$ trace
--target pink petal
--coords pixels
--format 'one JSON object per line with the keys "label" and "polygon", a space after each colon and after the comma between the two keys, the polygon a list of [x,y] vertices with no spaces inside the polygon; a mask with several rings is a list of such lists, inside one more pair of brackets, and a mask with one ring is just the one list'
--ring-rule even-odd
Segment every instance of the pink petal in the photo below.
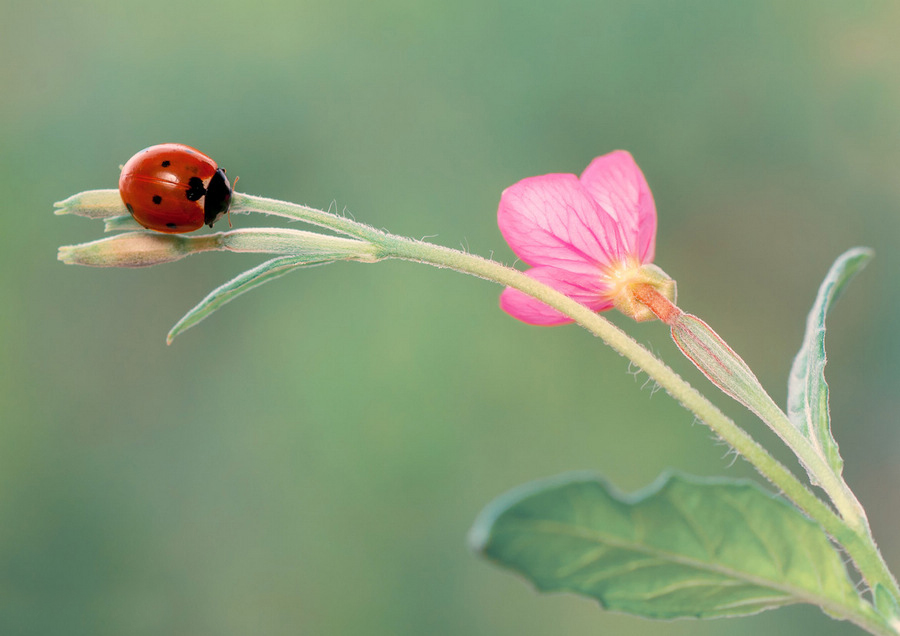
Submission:
{"label": "pink petal", "polygon": [[581,182],[598,205],[617,221],[628,253],[637,256],[644,263],[652,262],[654,256],[657,219],[654,201],[646,179],[629,152],[619,150],[594,159],[581,176]]}
{"label": "pink petal", "polygon": [[624,251],[613,219],[596,204],[577,178],[571,174],[549,174],[524,179],[506,189],[502,194],[498,212],[498,225],[508,244],[521,259],[531,265],[548,265],[584,273],[595,271],[598,265],[604,265],[619,260]]}
{"label": "pink petal", "polygon": [[[599,271],[595,270],[592,275],[580,274],[552,267],[535,267],[524,272],[527,276],[550,286],[594,311],[602,311],[612,307],[612,303],[604,294],[606,287],[601,280]],[[513,317],[529,324],[549,326],[572,322],[571,318],[538,300],[516,289],[507,287],[502,293],[500,299],[500,307]]]}

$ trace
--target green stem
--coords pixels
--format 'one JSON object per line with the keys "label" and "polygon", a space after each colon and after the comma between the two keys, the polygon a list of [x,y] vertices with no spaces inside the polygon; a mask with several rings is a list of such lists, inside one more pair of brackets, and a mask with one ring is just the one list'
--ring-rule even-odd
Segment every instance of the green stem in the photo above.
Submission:
{"label": "green stem", "polygon": [[683,312],[650,285],[641,285],[632,292],[635,299],[651,309],[656,316],[671,326],[673,340],[681,350],[709,380],[725,393],[748,408],[772,429],[791,449],[807,472],[813,484],[819,485],[827,494],[846,523],[860,533],[870,535],[867,517],[863,508],[838,472],[834,470],[824,457],[788,418],[767,392],[744,360],[707,324],[695,316]]}
{"label": "green stem", "polygon": [[233,193],[229,212],[238,214],[242,213],[257,212],[298,220],[315,225],[333,230],[346,235],[378,244],[390,235],[373,227],[324,211],[301,205],[274,199],[240,193]]}
{"label": "green stem", "polygon": [[810,443],[790,421],[787,416],[768,394],[764,392],[764,399],[759,401],[754,412],[780,436],[796,455],[803,466],[829,496],[845,522],[861,535],[872,537],[865,510],[843,478],[836,473]]}
{"label": "green stem", "polygon": [[[378,248],[380,258],[397,258],[455,270],[515,288],[564,313],[639,367],[660,386],[729,444],[803,511],[822,526],[848,553],[870,588],[879,583],[887,588],[895,597],[900,598],[900,589],[871,538],[865,530],[851,527],[815,495],[765,449],[707,399],[660,360],[609,321],[559,292],[526,276],[521,272],[475,255],[390,234],[351,220],[305,206],[250,195],[234,194],[232,212],[261,212],[304,221],[371,242]],[[864,627],[871,630],[871,618],[857,617],[865,623]],[[876,633],[898,633],[881,627]]]}

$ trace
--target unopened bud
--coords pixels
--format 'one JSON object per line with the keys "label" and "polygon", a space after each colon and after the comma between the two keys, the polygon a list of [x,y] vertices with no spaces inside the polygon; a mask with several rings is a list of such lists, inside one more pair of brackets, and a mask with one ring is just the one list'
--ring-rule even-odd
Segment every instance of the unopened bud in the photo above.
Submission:
{"label": "unopened bud", "polygon": [[88,190],[71,196],[64,200],[54,204],[55,214],[60,215],[70,214],[95,219],[99,219],[129,214],[122,200],[118,190],[112,189]]}
{"label": "unopened bud", "polygon": [[720,336],[702,320],[690,314],[682,313],[675,318],[671,325],[672,338],[681,350],[705,376],[725,393],[757,414],[761,416],[778,409],[753,372],[740,356],[730,348]]}
{"label": "unopened bud", "polygon": [[140,231],[126,233],[78,245],[64,246],[59,248],[58,259],[67,264],[74,264],[98,267],[143,267],[173,262],[191,254],[199,252],[220,249],[216,235],[210,235],[187,237],[179,235],[148,232]]}
{"label": "unopened bud", "polygon": [[103,267],[143,267],[173,262],[192,254],[207,251],[224,251],[289,255],[317,262],[348,260],[375,262],[379,259],[377,247],[368,242],[299,230],[272,228],[248,228],[213,234],[188,236],[147,231],[129,232],[87,243],[60,247],[58,257],[63,263]]}

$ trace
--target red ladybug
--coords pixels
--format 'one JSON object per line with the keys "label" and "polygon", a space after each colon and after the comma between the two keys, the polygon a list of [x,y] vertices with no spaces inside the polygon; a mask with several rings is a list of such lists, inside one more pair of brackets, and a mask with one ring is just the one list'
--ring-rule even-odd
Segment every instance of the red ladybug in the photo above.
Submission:
{"label": "red ladybug", "polygon": [[233,191],[224,171],[208,156],[193,148],[180,144],[169,143],[152,146],[140,151],[131,158],[122,169],[119,181],[119,189],[122,200],[134,219],[145,228],[166,233],[183,233],[195,230],[206,224],[212,227],[228,210]]}

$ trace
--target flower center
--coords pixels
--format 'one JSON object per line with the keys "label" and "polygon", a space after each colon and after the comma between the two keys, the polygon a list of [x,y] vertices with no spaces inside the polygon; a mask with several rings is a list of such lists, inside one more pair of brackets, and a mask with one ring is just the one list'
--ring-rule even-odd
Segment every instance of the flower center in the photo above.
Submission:
{"label": "flower center", "polygon": [[638,321],[652,320],[657,317],[649,307],[641,302],[635,292],[639,287],[648,286],[652,288],[665,298],[674,303],[676,295],[675,281],[653,264],[643,264],[637,259],[629,258],[606,268],[602,276],[608,288],[605,294],[618,310]]}
{"label": "flower center", "polygon": [[607,296],[615,302],[619,297],[631,294],[628,290],[631,284],[647,282],[642,274],[642,265],[640,261],[632,258],[628,258],[607,267],[603,275],[608,286]]}

